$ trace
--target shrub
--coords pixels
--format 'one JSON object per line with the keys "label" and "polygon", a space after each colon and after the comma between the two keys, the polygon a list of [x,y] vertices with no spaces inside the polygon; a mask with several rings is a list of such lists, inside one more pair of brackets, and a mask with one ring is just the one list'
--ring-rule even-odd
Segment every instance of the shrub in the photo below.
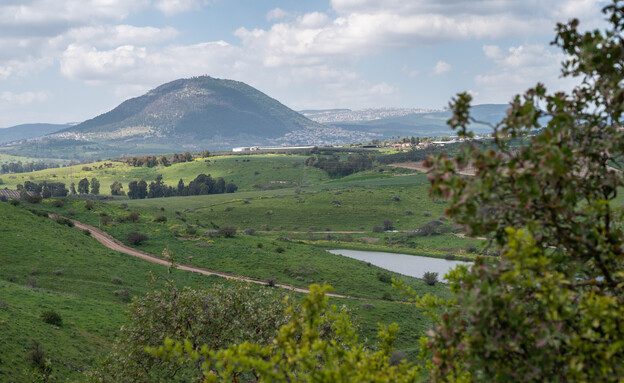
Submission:
{"label": "shrub", "polygon": [[83,232],[85,235],[90,236],[91,236],[91,234],[90,230],[86,229],[84,229]]}
{"label": "shrub", "polygon": [[392,196],[392,200],[394,201],[398,201],[396,202],[400,201],[400,197],[395,195],[396,196]]}
{"label": "shrub", "polygon": [[126,242],[130,245],[139,245],[145,241],[149,239],[149,238],[146,234],[135,232],[131,232],[126,235]]}
{"label": "shrub", "polygon": [[41,319],[46,323],[57,326],[62,326],[62,317],[55,311],[51,309],[44,311],[41,315]]}
{"label": "shrub", "polygon": [[383,300],[387,300],[391,301],[392,300],[392,296],[391,293],[386,291],[382,294],[382,298]]}
{"label": "shrub", "polygon": [[254,235],[256,231],[254,228],[248,228],[244,230],[243,233],[247,235]]}
{"label": "shrub", "polygon": [[228,212],[234,209],[234,207],[232,206],[228,206],[225,208],[225,212]]}
{"label": "shrub", "polygon": [[438,273],[436,272],[426,272],[423,274],[423,278],[424,282],[431,286],[435,285],[438,281]]}
{"label": "shrub", "polygon": [[406,210],[405,213],[405,215],[413,215],[413,211],[409,210]]}
{"label": "shrub", "polygon": [[404,351],[397,350],[393,350],[390,356],[390,365],[393,366],[397,366],[408,359],[408,354]]}
{"label": "shrub", "polygon": [[282,247],[280,246],[278,247],[274,250],[278,253],[284,253],[285,251],[286,250]]}
{"label": "shrub", "polygon": [[63,274],[63,270],[61,269],[56,269],[58,270],[54,270],[53,273],[55,275],[59,275]]}
{"label": "shrub", "polygon": [[52,202],[52,206],[55,207],[59,208],[64,206],[65,204],[65,200],[63,199],[56,199]]}
{"label": "shrub", "polygon": [[27,202],[32,204],[36,204],[41,202],[42,198],[40,195],[31,195],[27,197]]}
{"label": "shrub", "polygon": [[263,248],[263,243],[257,243],[257,248]]}
{"label": "shrub", "polygon": [[374,226],[372,230],[375,233],[382,233],[384,231],[383,228],[384,227],[378,226]]}
{"label": "shrub", "polygon": [[185,229],[187,235],[193,236],[197,234],[197,229],[195,227],[190,226],[186,227],[186,231]]}
{"label": "shrub", "polygon": [[448,260],[454,260],[456,259],[455,255],[451,253],[448,253],[445,255],[445,259]]}
{"label": "shrub", "polygon": [[162,223],[166,222],[167,221],[167,217],[163,215],[159,215],[155,217],[153,221],[155,222]]}
{"label": "shrub", "polygon": [[88,201],[85,201],[85,209],[87,210],[91,210],[93,209],[95,205],[94,201],[90,200],[86,200]]}
{"label": "shrub", "polygon": [[223,226],[225,227],[221,227],[218,231],[218,234],[221,235],[226,238],[230,238],[235,236],[237,232],[237,231],[236,227],[230,226]]}
{"label": "shrub", "polygon": [[112,282],[115,284],[121,285],[123,282],[121,278],[117,277],[116,277],[112,279]]}
{"label": "shrub", "polygon": [[130,213],[129,213],[127,217],[128,220],[134,223],[136,223],[138,220],[140,215],[138,212],[134,211]]}
{"label": "shrub", "polygon": [[30,351],[28,353],[26,357],[27,361],[31,362],[35,366],[40,367],[44,366],[45,362],[45,352],[42,345],[39,341],[35,340],[31,340],[29,347]]}
{"label": "shrub", "polygon": [[384,220],[383,222],[383,226],[384,230],[392,230],[394,227],[394,222],[391,220]]}
{"label": "shrub", "polygon": [[333,199],[332,204],[336,205],[340,205],[341,204],[340,201],[336,200],[334,200]]}
{"label": "shrub", "polygon": [[430,217],[431,215],[431,213],[427,211],[425,211],[424,213],[423,211],[423,216],[426,217]]}
{"label": "shrub", "polygon": [[370,310],[375,308],[376,306],[374,304],[370,303],[363,303],[362,305],[361,303],[361,308],[366,310]]}
{"label": "shrub", "polygon": [[264,281],[266,281],[267,286],[272,287],[276,287],[277,281],[277,279],[275,278],[268,278]]}
{"label": "shrub", "polygon": [[32,288],[33,288],[37,287],[38,283],[38,279],[34,278],[29,278],[27,281],[27,285]]}
{"label": "shrub", "polygon": [[129,302],[131,297],[130,292],[126,289],[120,289],[122,290],[118,290],[114,291],[114,295],[118,297],[124,302]]}
{"label": "shrub", "polygon": [[19,206],[20,202],[18,199],[12,199],[9,203],[14,206]]}
{"label": "shrub", "polygon": [[70,220],[64,217],[59,217],[54,220],[59,224],[64,225],[71,227],[75,226],[74,225],[74,223]]}
{"label": "shrub", "polygon": [[381,272],[377,272],[377,276],[378,280],[384,283],[391,283],[392,281],[392,279],[390,275],[386,273]]}

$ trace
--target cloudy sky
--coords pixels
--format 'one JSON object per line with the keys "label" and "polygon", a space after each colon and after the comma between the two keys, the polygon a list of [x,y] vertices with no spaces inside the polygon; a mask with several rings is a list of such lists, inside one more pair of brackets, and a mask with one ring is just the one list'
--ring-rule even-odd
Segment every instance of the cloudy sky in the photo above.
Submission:
{"label": "cloudy sky", "polygon": [[349,108],[356,109],[376,106],[442,108],[456,92],[471,91],[477,103],[505,103],[513,95],[542,80],[552,90],[570,88],[570,81],[559,79],[559,65],[563,57],[556,48],[550,46],[556,22],[579,16],[584,27],[596,27],[602,23],[601,2],[593,0],[214,0],[0,0],[0,127],[33,122],[78,122],[109,110],[123,101],[171,80],[203,74],[246,82],[294,109]]}

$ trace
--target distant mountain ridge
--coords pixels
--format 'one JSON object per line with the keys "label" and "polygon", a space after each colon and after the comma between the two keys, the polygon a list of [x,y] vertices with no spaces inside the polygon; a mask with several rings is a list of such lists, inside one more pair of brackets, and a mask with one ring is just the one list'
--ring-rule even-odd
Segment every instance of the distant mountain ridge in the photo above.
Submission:
{"label": "distant mountain ridge", "polygon": [[[361,132],[374,132],[387,137],[392,135],[407,136],[441,136],[454,134],[447,124],[452,115],[452,111],[448,110],[438,111],[434,110],[415,113],[407,113],[402,115],[388,116],[380,116],[374,119],[354,121],[343,120],[331,123],[331,125],[347,130],[353,130]],[[471,109],[471,116],[479,121],[493,124],[498,122],[505,117],[509,105],[505,104],[483,104],[479,105],[473,105]],[[479,124],[471,124],[470,127],[476,134],[485,134],[493,132],[490,126]]]}
{"label": "distant mountain ridge", "polygon": [[127,100],[108,112],[48,136],[25,140],[0,150],[9,153],[20,152],[24,154],[65,158],[100,158],[124,155],[152,154],[201,149],[221,150],[239,146],[311,144],[319,145],[372,139],[373,135],[334,127],[330,128],[307,118],[247,84],[238,81],[218,79],[206,76],[185,79],[180,79],[162,85],[141,96]]}
{"label": "distant mountain ridge", "polygon": [[57,132],[72,126],[69,124],[57,124],[35,123],[33,124],[23,124],[0,129],[0,144],[41,136]]}

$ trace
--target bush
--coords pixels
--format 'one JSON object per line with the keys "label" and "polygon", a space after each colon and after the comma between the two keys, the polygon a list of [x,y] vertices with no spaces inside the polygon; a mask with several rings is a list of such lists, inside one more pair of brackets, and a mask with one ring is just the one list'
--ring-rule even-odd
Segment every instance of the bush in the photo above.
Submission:
{"label": "bush", "polygon": [[425,272],[423,275],[423,279],[425,283],[431,286],[435,285],[438,281],[438,273],[436,272]]}
{"label": "bush", "polygon": [[394,227],[394,222],[391,220],[384,220],[383,222],[383,226],[384,230],[392,230]]}
{"label": "bush", "polygon": [[18,206],[20,205],[20,201],[17,199],[12,199],[9,203],[14,206]]}
{"label": "bush", "polygon": [[235,236],[237,232],[237,230],[235,227],[231,226],[223,226],[225,227],[221,227],[218,231],[218,234],[223,236],[226,238],[230,238]]}
{"label": "bush", "polygon": [[392,281],[392,279],[390,275],[386,273],[381,272],[377,272],[377,274],[378,280],[384,283],[391,283]]}
{"label": "bush", "polygon": [[232,206],[228,206],[225,208],[225,212],[228,212],[234,209],[234,207]]}
{"label": "bush", "polygon": [[146,241],[150,238],[145,234],[136,232],[131,232],[126,235],[126,242],[130,245],[139,245],[145,241]]}
{"label": "bush", "polygon": [[128,214],[127,219],[132,222],[135,223],[138,221],[140,215],[139,213],[134,211]]}
{"label": "bush", "polygon": [[35,366],[40,367],[44,366],[45,362],[45,352],[42,345],[39,341],[35,340],[31,340],[29,347],[30,351],[28,353],[26,357],[27,361],[31,362]]}
{"label": "bush", "polygon": [[116,277],[112,279],[112,282],[115,284],[121,285],[123,282],[121,278],[117,277]]}
{"label": "bush", "polygon": [[378,226],[374,226],[372,230],[375,233],[382,233],[384,231],[383,228],[384,227]]}
{"label": "bush", "polygon": [[396,202],[400,201],[400,197],[395,195],[396,196],[392,196],[392,200],[394,201],[398,201]]}
{"label": "bush", "polygon": [[52,310],[45,310],[41,315],[41,319],[46,323],[57,326],[62,326],[62,317],[56,311]]}
{"label": "bush", "polygon": [[52,202],[52,206],[55,207],[59,208],[64,206],[65,204],[65,200],[63,199],[56,199]]}
{"label": "bush", "polygon": [[71,227],[75,226],[74,225],[74,223],[70,220],[64,217],[59,217],[54,220],[59,224],[64,225]]}
{"label": "bush", "polygon": [[423,216],[426,217],[430,217],[431,215],[431,213],[427,211],[425,211],[424,213],[423,211]]}
{"label": "bush", "polygon": [[27,198],[27,202],[32,204],[36,204],[41,202],[42,198],[40,195],[31,195]]}
{"label": "bush", "polygon": [[58,270],[54,270],[53,273],[55,275],[59,275],[63,274],[63,270],[61,269],[56,269]]}
{"label": "bush", "polygon": [[86,229],[84,229],[83,232],[85,235],[90,236],[91,236],[91,234],[90,230]]}
{"label": "bush", "polygon": [[93,209],[95,205],[94,201],[90,200],[86,200],[88,201],[85,201],[85,209],[87,210],[91,210]]}
{"label": "bush", "polygon": [[409,210],[406,210],[405,213],[405,215],[413,215],[413,211]]}
{"label": "bush", "polygon": [[248,228],[243,231],[243,233],[246,235],[254,235],[256,231],[254,228]]}
{"label": "bush", "polygon": [[166,222],[167,221],[167,217],[163,215],[159,215],[155,217],[153,221],[155,222],[162,223]]}
{"label": "bush", "polygon": [[263,243],[257,243],[257,248],[261,248],[259,249],[263,248]]}
{"label": "bush", "polygon": [[264,281],[266,281],[267,286],[272,287],[276,287],[277,283],[277,279],[275,278],[268,278]]}
{"label": "bush", "polygon": [[37,287],[38,283],[38,279],[34,278],[29,278],[27,281],[27,285],[32,288],[33,288]]}
{"label": "bush", "polygon": [[280,246],[278,247],[274,250],[278,253],[284,253],[285,251],[286,250],[282,247]]}
{"label": "bush", "polygon": [[408,356],[406,352],[398,350],[393,350],[390,356],[390,365],[393,366],[397,366],[408,359]]}
{"label": "bush", "polygon": [[124,302],[129,302],[131,297],[130,293],[129,291],[125,289],[120,289],[122,290],[118,290],[114,291],[114,295],[118,297]]}
{"label": "bush", "polygon": [[382,299],[385,300],[391,301],[392,300],[392,296],[391,293],[386,291],[382,295]]}

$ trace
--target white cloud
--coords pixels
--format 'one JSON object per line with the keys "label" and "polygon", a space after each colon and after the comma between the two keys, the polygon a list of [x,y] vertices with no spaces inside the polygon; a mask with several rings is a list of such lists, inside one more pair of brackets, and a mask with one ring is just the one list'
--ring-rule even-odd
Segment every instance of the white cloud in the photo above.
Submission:
{"label": "white cloud", "polygon": [[29,91],[20,93],[15,93],[8,91],[3,91],[0,95],[0,100],[1,104],[6,105],[25,105],[38,102],[44,102],[50,98],[50,93],[45,91],[33,92]]}
{"label": "white cloud", "polygon": [[441,60],[437,62],[432,71],[434,75],[440,75],[448,72],[452,70],[451,65]]}
{"label": "white cloud", "polygon": [[68,42],[76,44],[87,44],[101,46],[111,46],[109,47],[131,44],[143,45],[160,43],[172,40],[180,33],[175,28],[169,27],[162,28],[148,27],[137,27],[130,25],[100,25],[98,26],[92,26],[76,28],[72,29],[62,36],[57,37],[58,45],[62,45]]}
{"label": "white cloud", "polygon": [[509,100],[515,94],[522,93],[529,88],[535,86],[537,82],[545,82],[550,91],[568,90],[578,81],[574,79],[560,78],[561,63],[565,58],[564,54],[553,51],[549,46],[535,44],[513,46],[504,51],[497,46],[483,46],[485,56],[493,62],[494,68],[486,74],[480,74],[475,77],[475,81],[480,90],[478,94],[482,95],[478,102],[490,102],[503,99]]}
{"label": "white cloud", "polygon": [[284,19],[289,17],[293,15],[289,12],[279,8],[276,8],[271,10],[267,13],[266,17],[268,21],[272,21]]}
{"label": "white cloud", "polygon": [[155,5],[157,9],[167,16],[171,16],[180,13],[198,9],[202,6],[198,0],[158,0]]}

